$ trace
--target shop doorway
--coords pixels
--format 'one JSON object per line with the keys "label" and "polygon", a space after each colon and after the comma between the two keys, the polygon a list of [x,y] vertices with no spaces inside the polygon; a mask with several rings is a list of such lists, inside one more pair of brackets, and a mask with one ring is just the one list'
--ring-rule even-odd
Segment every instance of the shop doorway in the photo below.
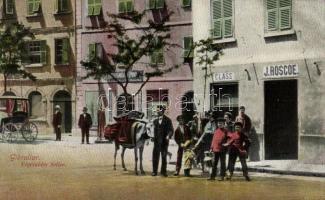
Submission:
{"label": "shop doorway", "polygon": [[264,83],[265,99],[265,159],[269,160],[292,159],[298,159],[298,126],[297,103],[297,80],[284,80],[282,81],[267,81]]}
{"label": "shop doorway", "polygon": [[53,112],[54,110],[55,105],[59,105],[61,107],[62,117],[62,133],[71,133],[72,125],[72,106],[71,95],[66,91],[61,90],[56,93],[55,94],[53,100]]}

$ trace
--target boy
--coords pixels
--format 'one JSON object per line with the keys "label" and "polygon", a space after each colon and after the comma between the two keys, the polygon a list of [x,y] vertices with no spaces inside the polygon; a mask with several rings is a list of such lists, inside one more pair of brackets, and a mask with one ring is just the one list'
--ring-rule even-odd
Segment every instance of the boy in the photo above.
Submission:
{"label": "boy", "polygon": [[228,139],[227,143],[222,146],[230,147],[229,148],[229,158],[228,167],[230,174],[229,180],[230,179],[231,179],[234,171],[235,163],[238,156],[239,158],[242,166],[243,176],[245,177],[246,181],[250,181],[251,180],[249,176],[248,177],[248,172],[246,160],[248,148],[250,144],[250,142],[246,134],[245,135],[242,131],[243,124],[239,122],[235,122],[235,132],[228,134]]}
{"label": "boy", "polygon": [[220,160],[221,169],[220,170],[220,177],[219,181],[223,181],[225,176],[226,166],[226,154],[225,147],[223,146],[227,141],[227,132],[225,128],[224,127],[225,119],[221,118],[220,117],[217,121],[217,125],[218,127],[216,131],[214,133],[212,141],[210,150],[214,153],[214,160],[213,164],[212,173],[209,179],[207,180],[215,180],[218,162]]}

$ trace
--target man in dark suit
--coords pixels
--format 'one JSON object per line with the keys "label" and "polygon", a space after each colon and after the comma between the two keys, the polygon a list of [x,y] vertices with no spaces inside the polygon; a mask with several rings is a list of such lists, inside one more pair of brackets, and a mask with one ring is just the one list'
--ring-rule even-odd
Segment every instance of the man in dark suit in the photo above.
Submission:
{"label": "man in dark suit", "polygon": [[152,176],[156,176],[158,168],[160,153],[162,158],[161,157],[162,162],[161,167],[161,175],[165,177],[167,177],[167,155],[168,151],[169,139],[171,139],[173,135],[173,127],[171,119],[166,116],[165,113],[165,107],[163,106],[158,106],[157,109],[158,114],[158,118],[153,121],[154,129],[154,138],[153,159],[152,157],[153,165],[153,169]]}
{"label": "man in dark suit", "polygon": [[83,109],[83,113],[80,115],[78,125],[81,129],[82,137],[82,144],[84,144],[84,139],[86,135],[86,141],[88,145],[89,143],[89,130],[92,125],[92,119],[89,113],[87,113],[87,109],[85,106]]}
{"label": "man in dark suit", "polygon": [[53,115],[53,119],[52,123],[54,130],[54,131],[56,135],[56,141],[61,141],[61,130],[62,118],[62,114],[60,110],[61,109],[59,105],[56,105],[55,107],[55,111]]}

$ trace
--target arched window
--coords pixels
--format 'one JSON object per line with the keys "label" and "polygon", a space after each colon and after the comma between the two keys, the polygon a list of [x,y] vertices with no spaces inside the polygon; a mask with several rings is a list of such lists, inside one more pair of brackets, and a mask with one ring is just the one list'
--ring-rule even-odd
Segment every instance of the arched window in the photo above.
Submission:
{"label": "arched window", "polygon": [[44,117],[45,113],[44,112],[44,106],[42,101],[42,97],[41,93],[37,91],[34,91],[30,93],[28,97],[29,101],[29,115],[33,118],[35,118]]}

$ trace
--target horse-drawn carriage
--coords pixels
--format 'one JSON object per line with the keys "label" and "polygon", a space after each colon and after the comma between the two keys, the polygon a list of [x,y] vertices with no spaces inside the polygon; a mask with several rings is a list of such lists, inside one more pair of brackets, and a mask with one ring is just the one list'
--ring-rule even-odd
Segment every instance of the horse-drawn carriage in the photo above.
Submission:
{"label": "horse-drawn carriage", "polygon": [[1,117],[0,130],[1,135],[0,139],[3,141],[13,142],[17,140],[20,134],[28,142],[33,142],[37,137],[38,133],[38,129],[35,123],[31,122],[28,115],[29,102],[27,98],[25,98],[14,96],[4,96],[6,95],[0,97],[0,119]]}

